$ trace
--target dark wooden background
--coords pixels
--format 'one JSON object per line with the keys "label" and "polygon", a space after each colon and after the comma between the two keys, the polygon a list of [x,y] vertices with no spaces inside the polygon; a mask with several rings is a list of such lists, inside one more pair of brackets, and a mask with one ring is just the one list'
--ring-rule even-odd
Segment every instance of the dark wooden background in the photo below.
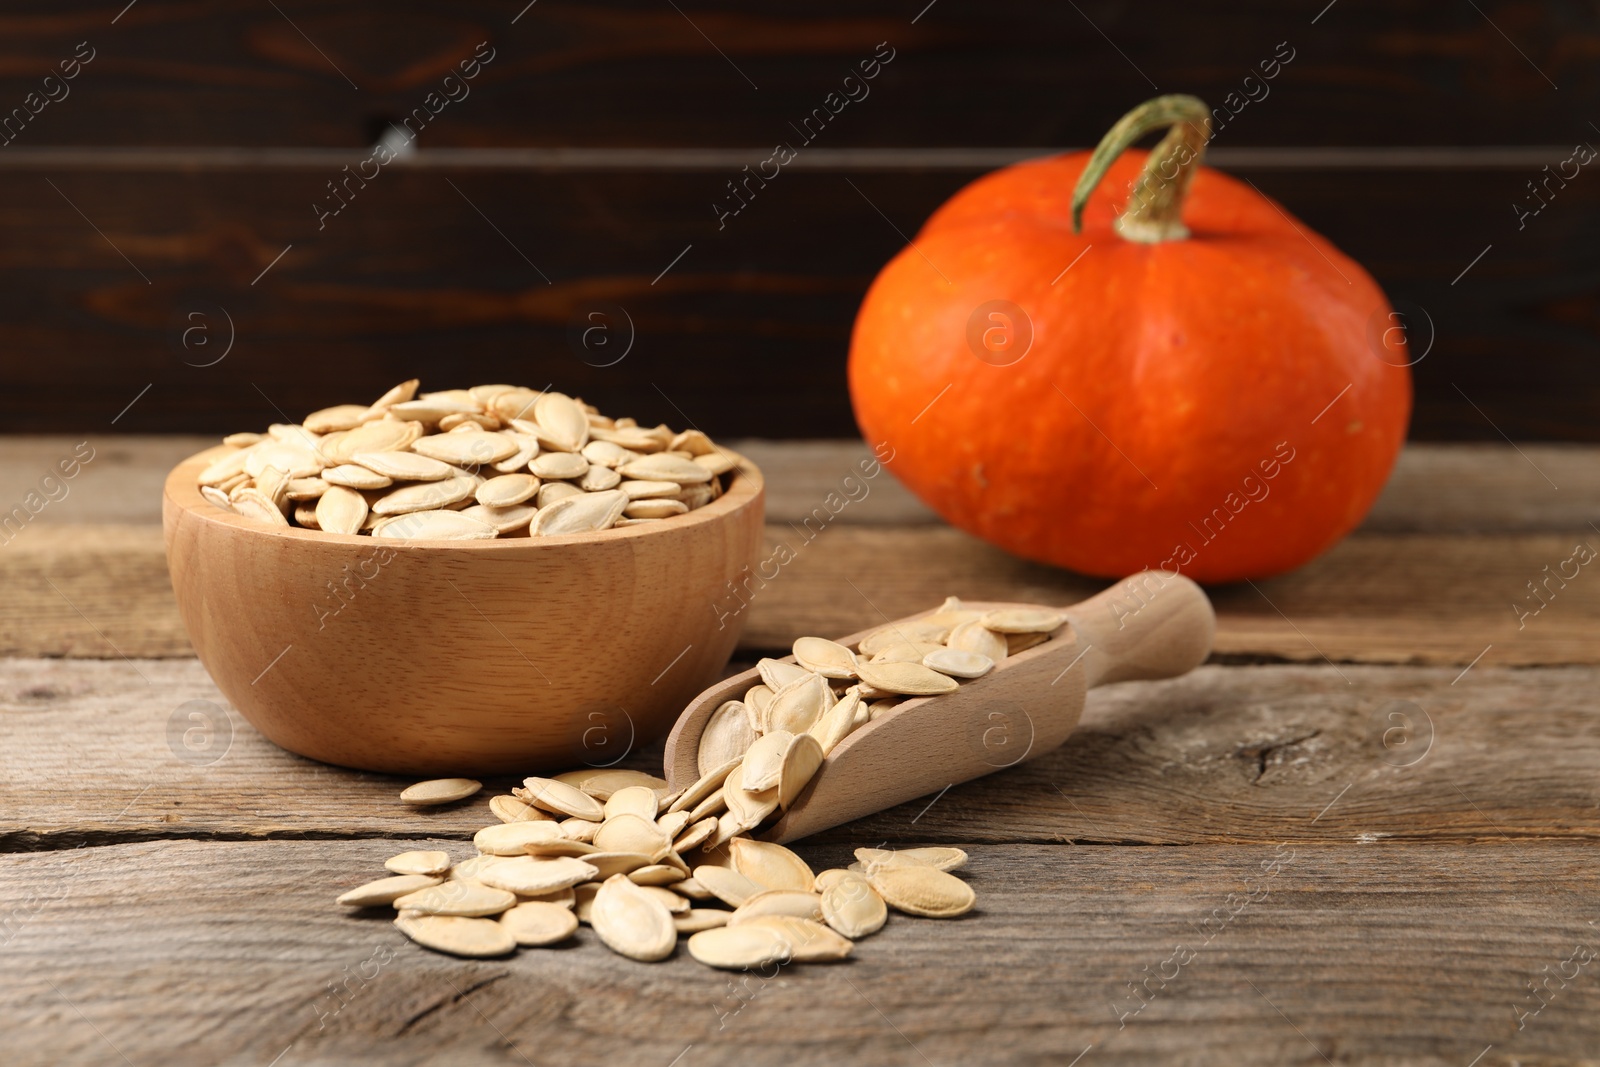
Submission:
{"label": "dark wooden background", "polygon": [[[85,40],[96,58],[0,152],[0,423],[6,431],[225,432],[368,396],[412,374],[440,387],[479,381],[556,382],[613,410],[733,435],[844,436],[854,432],[843,380],[852,313],[874,273],[946,196],[1006,160],[1091,144],[1124,109],[1156,92],[1189,91],[1217,104],[1286,41],[1296,57],[1215,139],[1213,162],[1251,181],[1367,266],[1433,347],[1418,367],[1414,439],[1599,440],[1600,178],[1586,168],[1519,230],[1513,205],[1579,142],[1600,142],[1600,13],[1592,5],[1475,0],[1235,0],[1186,4],[1021,0],[575,0],[423,2],[59,0],[8,5],[0,18],[0,115],[15,107]],[[484,39],[497,51],[466,99],[448,106],[425,130],[409,163],[389,166],[319,233],[312,205],[391,120],[406,114]],[[896,57],[790,167],[720,232],[712,206],[745,163],[755,164],[884,40]],[[627,310],[634,345],[614,367],[592,367],[571,339],[572,318],[607,303]]]}

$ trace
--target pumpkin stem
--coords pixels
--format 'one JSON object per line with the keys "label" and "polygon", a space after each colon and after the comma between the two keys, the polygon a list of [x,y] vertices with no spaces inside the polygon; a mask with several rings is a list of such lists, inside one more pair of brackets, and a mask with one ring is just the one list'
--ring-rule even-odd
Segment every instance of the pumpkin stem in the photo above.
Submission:
{"label": "pumpkin stem", "polygon": [[1071,207],[1074,234],[1081,232],[1083,209],[1114,160],[1149,131],[1168,126],[1167,133],[1150,154],[1134,186],[1126,210],[1113,222],[1117,233],[1127,240],[1150,243],[1187,238],[1189,232],[1181,220],[1183,203],[1210,136],[1210,114],[1204,102],[1191,95],[1174,94],[1156,97],[1127,112],[1105,135],[1092,154],[1073,191]]}

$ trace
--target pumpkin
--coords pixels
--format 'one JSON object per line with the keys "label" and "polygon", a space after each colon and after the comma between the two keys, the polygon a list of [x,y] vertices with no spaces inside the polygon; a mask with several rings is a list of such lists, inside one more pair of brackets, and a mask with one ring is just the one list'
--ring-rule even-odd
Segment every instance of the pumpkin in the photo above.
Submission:
{"label": "pumpkin", "polygon": [[[897,477],[949,522],[1017,555],[1097,576],[1118,577],[1149,567],[1216,583],[1267,576],[1293,569],[1329,548],[1360,522],[1381,490],[1405,437],[1412,394],[1403,324],[1365,270],[1251,186],[1200,165],[1210,127],[1207,106],[1192,96],[1164,96],[1125,115],[1096,149],[1016,164],[976,180],[945,203],[874,280],[852,334],[848,379],[859,428]],[[1129,149],[1140,137],[1165,126],[1168,133],[1150,153]]]}

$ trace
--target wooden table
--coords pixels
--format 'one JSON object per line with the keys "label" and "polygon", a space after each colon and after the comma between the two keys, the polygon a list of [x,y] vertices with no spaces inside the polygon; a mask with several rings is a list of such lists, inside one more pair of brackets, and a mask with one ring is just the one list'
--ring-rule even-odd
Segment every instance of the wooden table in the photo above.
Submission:
{"label": "wooden table", "polygon": [[[683,955],[651,967],[609,954],[585,930],[576,946],[488,962],[455,961],[406,944],[386,921],[345,916],[331,899],[401,848],[463,845],[488,816],[484,803],[421,814],[400,807],[397,780],[313,764],[275,749],[234,714],[202,755],[182,745],[185,701],[222,699],[188,649],[166,585],[156,487],[167,466],[205,442],[178,438],[104,438],[69,493],[0,547],[0,706],[6,726],[0,752],[0,1004],[8,1063],[307,1064],[786,1064],[1485,1064],[1570,1062],[1600,1053],[1600,888],[1596,881],[1600,754],[1600,579],[1587,567],[1534,602],[1528,591],[1582,546],[1600,546],[1600,450],[1577,448],[1412,447],[1364,529],[1320,560],[1285,578],[1212,590],[1220,619],[1215,660],[1186,679],[1097,690],[1074,740],[1038,760],[811,839],[799,848],[816,866],[846,863],[855,845],[960,844],[981,909],[953,923],[897,917],[846,965],[793,967],[768,980],[709,971]],[[1102,584],[1019,562],[940,525],[885,476],[843,511],[753,603],[740,659],[783,647],[799,633],[839,633],[934,604],[945,595],[1069,603]],[[770,537],[786,538],[852,467],[859,445],[744,443],[770,479]],[[75,440],[18,437],[0,442],[0,503],[18,501]]]}

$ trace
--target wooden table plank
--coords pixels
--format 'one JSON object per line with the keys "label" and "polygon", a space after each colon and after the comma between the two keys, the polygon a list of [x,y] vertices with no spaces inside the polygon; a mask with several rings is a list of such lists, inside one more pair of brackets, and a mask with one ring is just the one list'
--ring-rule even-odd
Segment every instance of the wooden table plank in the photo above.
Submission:
{"label": "wooden table plank", "polygon": [[[1215,651],[1224,656],[1298,661],[1467,664],[1493,644],[1483,662],[1505,665],[1600,662],[1600,583],[1582,576],[1563,584],[1553,578],[1544,608],[1526,586],[1572,558],[1576,545],[1600,546],[1600,535],[1580,529],[1564,534],[1439,537],[1423,535],[1356,535],[1299,570],[1279,578],[1209,590],[1220,616]],[[768,527],[766,559],[782,541],[796,556],[771,582],[752,583],[749,597],[728,596],[705,610],[746,616],[741,649],[783,649],[801,634],[836,635],[936,606],[945,596],[1067,604],[1096,593],[1105,583],[1016,558],[946,526],[852,526],[828,526],[809,543],[791,527]],[[192,656],[172,595],[159,530],[153,526],[95,526],[33,531],[0,551],[0,586],[8,593],[0,621],[0,655],[102,657]]]}
{"label": "wooden table plank", "polygon": [[[1491,533],[1496,532],[1562,532],[1586,527],[1600,498],[1600,447],[1562,444],[1525,444],[1519,450],[1497,445],[1412,443],[1404,449],[1385,489],[1361,529],[1367,532]],[[218,442],[215,436],[92,435],[82,436],[0,435],[0,502],[19,502],[61,458],[70,456],[80,442],[87,441],[96,455],[70,484],[67,497],[46,507],[34,520],[40,524],[160,523],[161,486],[167,472],[181,460]],[[852,495],[842,483],[871,452],[862,442],[847,440],[791,441],[740,439],[729,444],[755,461],[767,477],[767,517],[774,525],[802,521],[831,492]],[[940,521],[890,475],[869,479],[836,521],[847,524],[905,525]]]}
{"label": "wooden table plank", "polygon": [[[833,831],[822,840],[872,845],[886,837],[914,834],[937,841],[1187,844],[1388,840],[1473,842],[1533,839],[1600,839],[1593,784],[1600,774],[1600,669],[1585,667],[1509,670],[1478,665],[1457,682],[1455,668],[1208,667],[1169,683],[1128,683],[1094,691],[1078,734],[1061,749],[991,776]],[[330,767],[284,753],[219,704],[222,699],[196,661],[118,662],[0,660],[0,718],[9,742],[0,749],[0,852],[161,838],[358,837],[426,833],[463,840],[490,821],[487,798],[513,780],[491,780],[485,793],[466,805],[418,813],[397,803],[402,780]],[[1026,706],[1018,706],[1014,735],[990,746],[994,764],[1008,765],[1027,749]],[[659,747],[639,751],[630,765],[659,770]],[[210,720],[190,720],[187,704],[215,700]]]}
{"label": "wooden table plank", "polygon": [[[1547,841],[1459,849],[1413,844],[1153,847],[979,846],[964,874],[979,892],[980,910],[956,922],[895,917],[846,964],[790,967],[767,979],[709,971],[680,953],[661,965],[642,965],[610,954],[584,929],[575,946],[490,961],[455,961],[408,945],[384,918],[342,915],[331,897],[377,869],[387,854],[437,841],[398,839],[354,842],[144,843],[6,857],[0,864],[0,891],[12,906],[0,992],[7,1016],[7,1056],[16,1062],[306,1063],[627,1064],[1035,1064],[1097,1063],[1296,1064],[1466,1064],[1492,1045],[1479,1064],[1554,1062],[1600,1042],[1600,991],[1586,967],[1519,1031],[1514,1009],[1537,1007],[1526,987],[1594,943],[1600,900],[1588,849]],[[819,866],[849,859],[836,847],[802,849]]]}

